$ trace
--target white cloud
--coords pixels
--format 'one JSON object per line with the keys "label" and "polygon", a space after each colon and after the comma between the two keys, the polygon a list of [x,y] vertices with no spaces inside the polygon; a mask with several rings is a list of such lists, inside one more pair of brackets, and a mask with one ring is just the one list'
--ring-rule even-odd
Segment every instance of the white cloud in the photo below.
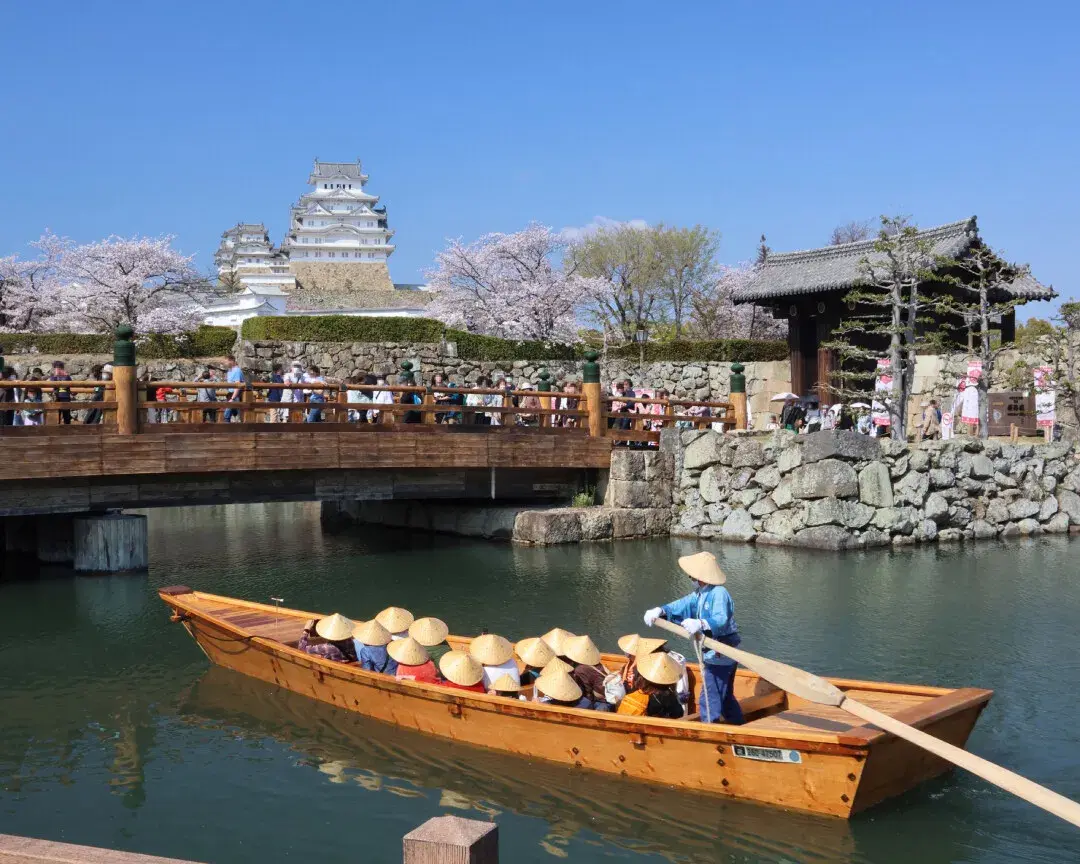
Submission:
{"label": "white cloud", "polygon": [[566,227],[560,230],[559,235],[563,240],[570,243],[577,242],[590,236],[603,229],[609,229],[621,227],[627,227],[640,230],[650,227],[644,219],[634,219],[622,221],[603,216],[596,216],[590,223],[579,227]]}

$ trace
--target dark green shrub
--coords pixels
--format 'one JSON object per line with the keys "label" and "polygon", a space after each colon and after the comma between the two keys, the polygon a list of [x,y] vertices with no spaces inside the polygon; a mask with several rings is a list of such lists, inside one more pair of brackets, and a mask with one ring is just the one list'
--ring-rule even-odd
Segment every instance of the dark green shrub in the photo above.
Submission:
{"label": "dark green shrub", "polygon": [[[233,328],[203,326],[194,331],[177,336],[154,334],[137,338],[137,357],[144,359],[165,359],[222,356],[232,352],[236,341],[236,332]],[[31,333],[0,334],[0,345],[8,355],[34,353],[46,355],[112,354],[115,337],[109,334]]]}
{"label": "dark green shrub", "polygon": [[329,315],[325,316],[282,316],[252,317],[243,322],[241,329],[242,337],[247,340],[354,342],[439,342],[446,327],[440,322],[432,319],[401,317],[368,317]]}

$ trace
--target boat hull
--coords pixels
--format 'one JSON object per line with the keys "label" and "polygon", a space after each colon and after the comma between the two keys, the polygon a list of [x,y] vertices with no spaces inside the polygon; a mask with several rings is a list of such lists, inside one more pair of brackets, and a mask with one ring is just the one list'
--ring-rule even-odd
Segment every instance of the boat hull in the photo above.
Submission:
{"label": "boat hull", "polygon": [[[395,679],[306,654],[284,643],[253,634],[237,623],[275,608],[235,601],[247,619],[208,611],[202,597],[219,604],[228,600],[208,594],[161,594],[212,663],[365,716],[430,735],[517,755],[659,784],[845,818],[947,770],[949,765],[894,737],[864,725],[844,733],[760,729],[683,721],[635,718],[506,699]],[[947,690],[917,706],[925,716],[910,719],[929,733],[962,747],[990,691]]]}

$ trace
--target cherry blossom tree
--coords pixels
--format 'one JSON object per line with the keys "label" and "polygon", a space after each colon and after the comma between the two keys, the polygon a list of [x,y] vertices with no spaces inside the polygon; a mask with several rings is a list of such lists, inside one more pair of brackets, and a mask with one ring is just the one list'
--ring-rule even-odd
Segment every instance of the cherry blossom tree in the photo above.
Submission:
{"label": "cherry blossom tree", "polygon": [[690,332],[698,338],[711,339],[741,338],[746,339],[771,339],[784,338],[786,334],[786,323],[775,319],[751,303],[736,305],[733,300],[735,292],[749,281],[758,265],[745,262],[735,265],[719,265],[714,280],[706,287],[695,292],[691,299]]}
{"label": "cherry blossom tree", "polygon": [[180,333],[194,328],[200,323],[201,309],[214,295],[213,287],[195,268],[192,256],[186,256],[172,248],[173,237],[145,238],[124,238],[115,236],[93,243],[78,246],[53,235],[45,235],[39,242],[40,247],[56,257],[60,286],[55,293],[54,309],[50,319],[52,328],[109,333],[120,324],[129,324],[138,334],[157,333]]}
{"label": "cherry blossom tree", "polygon": [[436,256],[436,266],[426,274],[436,299],[428,308],[429,313],[451,326],[510,339],[568,343],[574,340],[576,332],[575,313],[593,289],[592,281],[558,266],[557,260],[566,245],[564,240],[548,227],[533,222],[523,230],[512,234],[491,233],[468,245],[456,240]]}
{"label": "cherry blossom tree", "polygon": [[32,332],[45,328],[49,313],[53,307],[58,286],[57,261],[55,250],[33,243],[40,253],[34,259],[21,259],[15,255],[0,259],[0,332]]}

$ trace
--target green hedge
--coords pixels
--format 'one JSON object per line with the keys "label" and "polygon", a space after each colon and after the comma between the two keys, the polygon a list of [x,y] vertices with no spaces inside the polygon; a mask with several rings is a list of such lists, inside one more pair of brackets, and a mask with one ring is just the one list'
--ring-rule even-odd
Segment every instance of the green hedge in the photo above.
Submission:
{"label": "green hedge", "polygon": [[[194,331],[178,336],[151,335],[138,339],[137,357],[141,359],[166,359],[222,356],[233,352],[237,334],[233,328],[203,326]],[[112,354],[115,337],[107,334],[44,333],[0,333],[0,345],[8,355],[35,353],[47,355]]]}
{"label": "green hedge", "polygon": [[326,316],[270,316],[249,318],[242,323],[241,336],[247,340],[373,342],[439,342],[446,329],[442,323],[432,319],[404,317],[368,317],[330,315]]}
{"label": "green hedge", "polygon": [[[442,339],[456,343],[458,356],[465,360],[486,361],[534,360],[544,361],[581,359],[586,349],[584,345],[556,345],[533,341],[513,341],[446,328],[440,321],[424,318],[335,316],[250,317],[243,323],[241,332],[244,339],[307,342],[438,342]],[[784,360],[788,358],[787,343],[779,340],[763,341],[733,339],[729,340],[654,342],[646,343],[646,361],[742,362]],[[639,346],[631,344],[608,350],[608,357],[634,360],[639,357]]]}

